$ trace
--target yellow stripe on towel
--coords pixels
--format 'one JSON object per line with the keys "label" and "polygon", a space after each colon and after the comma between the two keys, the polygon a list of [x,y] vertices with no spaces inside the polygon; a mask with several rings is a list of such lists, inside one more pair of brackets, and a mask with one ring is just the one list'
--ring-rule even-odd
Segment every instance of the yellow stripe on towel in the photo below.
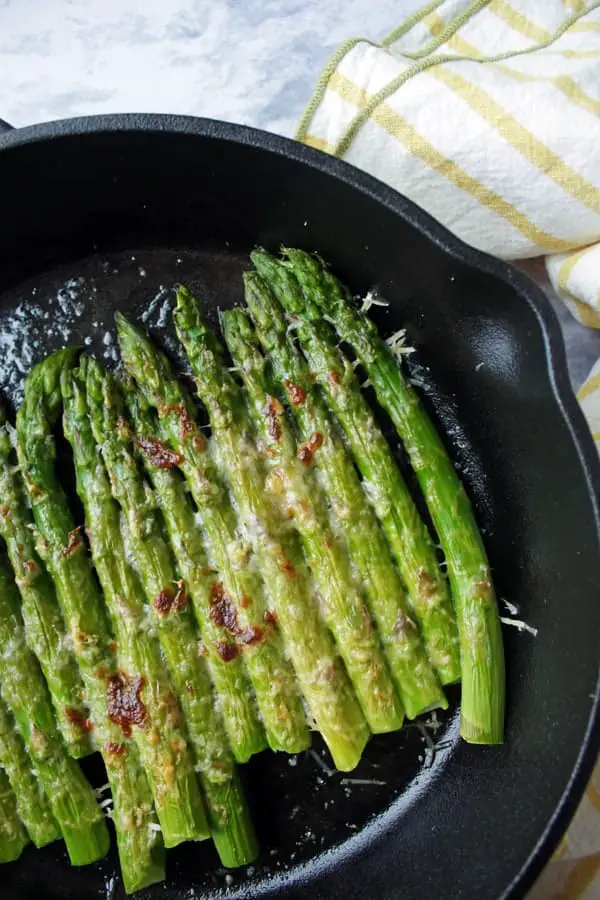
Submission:
{"label": "yellow stripe on towel", "polygon": [[552,37],[551,33],[544,28],[534,23],[504,0],[492,0],[491,4],[488,5],[487,10],[506,23],[515,31],[534,42],[539,43],[543,43],[549,41]]}
{"label": "yellow stripe on towel", "polygon": [[[547,251],[562,252],[575,249],[572,244],[546,232],[533,223],[527,216],[504,198],[476,179],[451,160],[447,158],[420,135],[416,129],[386,103],[382,103],[373,112],[372,119],[389,134],[397,139],[415,155],[458,187],[472,196],[480,203],[506,220],[530,241]],[[340,73],[335,71],[329,82],[328,88],[348,102],[360,107],[365,101],[365,91]]]}
{"label": "yellow stripe on towel", "polygon": [[525,157],[543,173],[588,208],[600,215],[600,193],[596,187],[571,167],[499,104],[485,91],[467,80],[446,65],[430,69],[428,74],[443,83],[459,96],[482,118],[499,131],[508,143],[518,152]]}

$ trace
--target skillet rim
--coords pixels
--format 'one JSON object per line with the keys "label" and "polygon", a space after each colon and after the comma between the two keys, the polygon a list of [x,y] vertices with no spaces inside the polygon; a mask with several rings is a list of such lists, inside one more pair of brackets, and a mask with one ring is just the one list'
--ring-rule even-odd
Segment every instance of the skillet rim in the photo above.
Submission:
{"label": "skillet rim", "polygon": [[[374,200],[401,218],[449,255],[467,266],[504,281],[526,302],[534,314],[543,337],[549,386],[573,442],[586,481],[598,542],[600,547],[600,459],[588,426],[570,383],[564,343],[557,316],[543,292],[530,278],[509,264],[467,245],[420,207],[381,181],[346,162],[296,141],[259,129],[209,118],[179,115],[140,113],[115,114],[77,117],[40,123],[0,133],[0,165],[2,152],[34,143],[41,143],[61,137],[113,132],[189,134],[204,138],[225,140],[282,156],[341,181]],[[530,856],[501,895],[501,900],[522,897],[538,876],[567,827],[583,795],[600,749],[600,656],[598,674],[589,720],[570,779],[553,813]]]}

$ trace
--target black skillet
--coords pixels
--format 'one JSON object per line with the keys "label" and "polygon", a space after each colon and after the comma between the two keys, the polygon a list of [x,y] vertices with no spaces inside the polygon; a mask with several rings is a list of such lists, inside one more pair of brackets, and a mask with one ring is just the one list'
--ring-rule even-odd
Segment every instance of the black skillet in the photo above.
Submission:
{"label": "black skillet", "polygon": [[[376,285],[391,304],[379,322],[389,332],[405,325],[417,352],[411,369],[462,473],[484,533],[500,597],[519,607],[520,616],[539,631],[536,637],[507,627],[508,708],[506,744],[497,748],[470,747],[457,738],[456,702],[436,735],[411,727],[398,734],[373,740],[350,784],[330,770],[321,744],[294,760],[263,753],[244,769],[263,850],[255,866],[226,875],[208,843],[171,850],[167,884],[145,892],[147,898],[383,898],[490,898],[522,896],[550,855],[579,800],[599,747],[598,676],[600,653],[599,465],[592,442],[569,385],[562,341],[554,315],[540,292],[518,272],[464,246],[413,204],[354,168],[294,143],[261,132],[205,120],[151,116],[116,116],[58,122],[7,133],[0,139],[0,386],[15,403],[19,399],[24,369],[60,344],[92,338],[91,351],[112,360],[112,315],[118,309],[139,317],[176,353],[166,321],[168,289],[176,280],[188,282],[212,312],[241,300],[241,272],[255,243],[275,248],[282,242],[320,250],[356,293]],[[27,850],[19,862],[2,868],[3,895],[15,900],[122,897],[114,851],[100,866],[72,870],[57,844],[42,851]],[[91,777],[103,778],[91,762]]]}

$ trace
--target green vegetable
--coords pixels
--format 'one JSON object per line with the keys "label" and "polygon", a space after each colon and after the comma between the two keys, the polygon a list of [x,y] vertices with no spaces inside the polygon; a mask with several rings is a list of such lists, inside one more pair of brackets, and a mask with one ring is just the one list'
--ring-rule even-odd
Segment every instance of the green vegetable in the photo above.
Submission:
{"label": "green vegetable", "polygon": [[[247,584],[257,585],[247,564],[247,558],[217,525],[220,520],[206,514],[215,509],[221,515],[231,507],[220,482],[206,476],[206,472],[213,474],[215,470],[210,457],[196,442],[201,435],[194,418],[193,407],[189,396],[174,378],[168,360],[152,343],[143,332],[119,315],[118,322],[121,350],[127,366],[136,378],[148,400],[157,410],[166,429],[173,449],[181,452],[183,460],[180,464],[198,506],[212,554],[223,577],[225,597],[246,599],[246,610],[240,601],[234,608],[240,625],[245,630],[249,625],[243,614],[251,608],[256,591],[245,594],[239,589]],[[340,686],[347,681],[336,657],[330,636],[310,610],[295,606],[289,609],[278,609],[279,621],[285,641],[312,713],[329,746],[338,769],[349,769],[356,766],[368,736],[360,710],[351,691],[343,695],[348,709],[340,716]],[[237,591],[231,589],[231,584],[239,586]],[[227,512],[227,522],[234,515]]]}
{"label": "green vegetable", "polygon": [[135,561],[151,608],[151,612],[180,701],[196,756],[207,804],[211,834],[223,863],[229,866],[236,866],[250,861],[257,855],[257,846],[244,797],[222,721],[215,707],[208,670],[199,652],[199,639],[192,611],[188,603],[185,583],[178,578],[169,547],[164,537],[152,492],[133,456],[132,431],[126,419],[123,401],[116,381],[93,360],[88,358],[85,365],[88,403],[94,437],[101,448],[114,496],[120,505],[127,524],[130,551]]}
{"label": "green vegetable", "polygon": [[207,825],[191,752],[188,747],[182,715],[160,655],[159,643],[146,629],[146,597],[137,575],[127,561],[121,535],[121,513],[113,498],[101,454],[93,436],[86,396],[87,359],[82,358],[77,371],[64,370],[61,384],[64,406],[64,432],[72,447],[77,481],[77,490],[85,510],[86,530],[93,560],[100,582],[117,642],[119,670],[141,679],[139,691],[140,727],[133,727],[133,735],[150,785],[165,846],[170,847],[205,836]]}
{"label": "green vegetable", "polygon": [[352,365],[339,349],[335,333],[326,321],[317,321],[320,315],[309,295],[303,295],[299,284],[283,263],[263,251],[253,253],[253,260],[259,271],[273,286],[278,299],[295,318],[297,333],[308,360],[309,366],[342,428],[363,478],[363,485],[382,524],[401,575],[407,588],[414,615],[419,623],[429,656],[443,684],[455,683],[460,677],[460,659],[456,621],[446,581],[440,570],[434,544],[422,520],[385,439],[362,392]]}
{"label": "green vegetable", "polygon": [[501,628],[489,564],[469,500],[440,437],[413,387],[403,374],[396,360],[370,320],[354,309],[348,292],[335,277],[310,255],[290,249],[287,253],[290,267],[300,282],[305,293],[334,323],[340,338],[350,343],[365,369],[380,403],[390,416],[405,447],[415,471],[445,555],[459,630],[462,686],[461,735],[471,743],[495,744],[503,741],[505,698],[505,671]]}
{"label": "green vegetable", "polygon": [[[179,287],[177,294],[177,305],[174,316],[178,334],[187,352],[201,397],[209,411],[217,459],[227,476],[244,527],[263,575],[271,603],[274,619],[279,622],[311,710],[320,729],[324,723],[324,709],[312,703],[311,689],[323,670],[315,660],[309,675],[300,629],[306,630],[310,623],[317,635],[321,629],[317,610],[313,603],[306,567],[296,538],[289,531],[284,532],[283,521],[265,490],[265,481],[249,424],[245,399],[224,364],[221,347],[201,319],[197,305],[185,288]],[[356,765],[369,731],[336,667],[332,670],[329,685],[330,692],[335,684],[337,712],[333,740],[339,743],[342,734],[353,739],[348,748],[331,742],[332,755],[341,754],[348,757],[345,765]],[[321,637],[321,646],[325,646],[329,665],[333,653]],[[333,708],[326,712],[331,718]],[[323,699],[316,693],[318,703]]]}
{"label": "green vegetable", "polygon": [[[239,538],[235,513],[195,418],[194,406],[189,395],[174,377],[169,362],[144,333],[121,316],[117,316],[121,351],[127,367],[149,402],[157,411],[172,448],[181,457],[179,465],[188,483],[206,539],[209,555],[222,581],[214,598],[215,616],[225,627],[231,613],[234,637],[248,636],[264,626],[265,601],[262,583],[252,570],[248,543]],[[251,678],[270,747],[292,753],[307,748],[310,738],[299,710],[298,694],[293,671],[283,656],[276,632],[271,628],[266,633],[268,639],[261,642],[232,644],[224,638],[221,649],[226,660],[241,650]]]}
{"label": "green vegetable", "polygon": [[25,642],[25,633],[17,590],[7,558],[2,552],[0,558],[0,690],[4,702],[13,715],[54,816],[64,838],[71,861],[75,865],[89,864],[105,856],[109,847],[109,837],[103,815],[96,801],[95,794],[85,779],[77,762],[69,757],[57,728],[49,694],[37,660]]}
{"label": "green vegetable", "polygon": [[424,652],[407,600],[404,588],[391,558],[388,545],[365,495],[351,458],[338,434],[319,393],[313,384],[307,364],[289,337],[283,310],[257,274],[248,280],[247,301],[263,346],[270,355],[274,373],[281,388],[285,389],[305,446],[311,439],[311,435],[323,435],[323,443],[313,455],[315,470],[330,500],[339,530],[344,536],[353,562],[363,583],[367,604],[381,636],[384,647],[410,717],[429,708],[448,706],[442,690]]}
{"label": "green vegetable", "polygon": [[[257,337],[245,312],[236,309],[222,313],[222,326],[231,355],[242,376],[249,397],[252,414],[258,429],[261,445],[270,473],[268,481],[273,486],[283,508],[293,514],[321,599],[326,618],[340,645],[343,639],[351,646],[356,643],[349,624],[359,619],[354,610],[361,610],[364,619],[362,595],[352,575],[344,544],[331,528],[323,494],[311,468],[298,460],[295,436],[283,406],[277,398],[277,388],[273,381],[267,362],[260,352]],[[422,696],[421,705],[428,705],[429,697],[420,695],[414,673],[428,668],[418,636],[412,631],[405,647],[394,643],[395,656],[388,653],[392,674],[398,676],[396,682],[402,697],[409,701],[407,708],[410,714],[414,706],[412,690],[402,690],[402,684],[413,687],[416,697]],[[254,272],[246,276],[246,293],[263,290]],[[352,678],[352,662],[347,667]]]}
{"label": "green vegetable", "polygon": [[[303,574],[297,567],[293,558],[293,548],[287,546],[284,540],[270,534],[273,525],[269,520],[271,510],[265,499],[264,488],[257,465],[257,452],[250,433],[239,414],[243,409],[231,388],[233,382],[226,368],[216,354],[205,345],[211,340],[200,320],[194,301],[184,288],[180,287],[177,292],[177,306],[174,315],[178,335],[185,348],[195,376],[200,396],[210,412],[213,445],[217,462],[224,473],[236,502],[244,535],[255,554],[271,604],[277,596],[278,602],[289,604],[306,589]],[[283,750],[287,744],[306,746],[306,723],[299,693],[297,693],[286,726],[290,735],[281,740]],[[240,640],[251,645],[255,643],[275,647],[283,659],[283,649],[277,628],[266,629],[263,609],[263,623],[240,635]],[[203,366],[205,356],[208,360],[208,367]]]}
{"label": "green vegetable", "polygon": [[223,720],[235,758],[243,762],[266,746],[266,740],[252,688],[241,655],[227,661],[220,656],[224,646],[234,646],[233,640],[217,621],[214,602],[220,591],[219,577],[209,564],[205,550],[202,531],[198,524],[197,515],[181,473],[170,465],[173,458],[168,446],[168,439],[158,418],[141,393],[129,382],[124,392],[135,434],[135,445],[153,486],[156,499],[162,512],[177,566],[186,583],[202,639],[210,674],[218,696]]}
{"label": "green vegetable", "polygon": [[[73,368],[79,351],[67,349],[54,354],[35,367],[26,379],[24,401],[17,416],[18,456],[28,492],[39,537],[38,550],[54,581],[60,606],[81,672],[95,738],[103,757],[114,801],[113,818],[117,835],[123,880],[128,893],[161,880],[164,876],[164,846],[157,826],[150,788],[135,745],[128,736],[130,725],[122,716],[123,700],[135,702],[135,682],[123,678],[117,667],[111,630],[84,541],[73,519],[66,495],[58,479],[55,444],[52,429],[59,419],[62,408],[60,381],[62,370]],[[61,819],[53,808],[58,823],[62,826]],[[51,790],[45,790],[51,801]]]}
{"label": "green vegetable", "polygon": [[4,702],[0,697],[0,765],[7,775],[16,797],[18,813],[36,847],[42,847],[60,838],[61,834],[52,814],[48,801],[41,786],[33,774],[31,761],[12,715]]}
{"label": "green vegetable", "polygon": [[29,842],[27,833],[17,814],[16,799],[5,771],[0,768],[0,863],[5,863],[17,860]]}
{"label": "green vegetable", "polygon": [[0,407],[0,535],[4,540],[22,599],[21,610],[25,624],[27,640],[39,661],[49,688],[59,728],[71,755],[78,759],[92,751],[91,733],[81,730],[81,723],[87,721],[88,713],[83,702],[83,687],[77,663],[66,639],[65,625],[57,600],[54,586],[36,551],[32,516],[23,482],[18,472],[16,454],[11,441],[12,428],[7,421],[4,409]]}

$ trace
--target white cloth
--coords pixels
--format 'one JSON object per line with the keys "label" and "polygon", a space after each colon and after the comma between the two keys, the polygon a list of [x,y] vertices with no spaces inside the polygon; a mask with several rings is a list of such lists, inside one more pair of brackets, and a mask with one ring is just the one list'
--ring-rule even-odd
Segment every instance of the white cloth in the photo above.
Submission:
{"label": "white cloth", "polygon": [[[363,39],[348,41],[336,53],[324,71],[296,135],[306,143],[346,159],[394,187],[435,216],[462,239],[476,247],[509,260],[545,255],[548,276],[558,295],[582,324],[600,329],[600,3],[583,0],[435,0],[379,44]],[[600,442],[600,373],[594,371],[595,381],[584,386],[586,414],[593,420],[592,431]]]}

